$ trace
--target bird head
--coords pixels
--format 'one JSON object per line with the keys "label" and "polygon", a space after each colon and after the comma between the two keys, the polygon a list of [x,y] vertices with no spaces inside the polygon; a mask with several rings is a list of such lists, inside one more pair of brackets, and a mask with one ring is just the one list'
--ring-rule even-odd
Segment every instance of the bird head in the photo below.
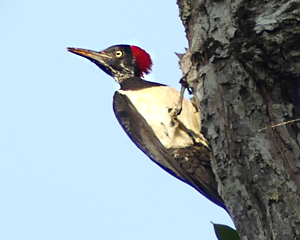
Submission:
{"label": "bird head", "polygon": [[126,79],[133,77],[143,77],[144,74],[150,73],[152,65],[152,61],[150,55],[144,50],[139,47],[130,45],[116,45],[108,48],[104,50],[99,52],[91,50],[84,49],[78,48],[67,48],[67,50],[73,53],[88,59],[94,63],[106,73],[114,78],[118,83],[122,83]]}

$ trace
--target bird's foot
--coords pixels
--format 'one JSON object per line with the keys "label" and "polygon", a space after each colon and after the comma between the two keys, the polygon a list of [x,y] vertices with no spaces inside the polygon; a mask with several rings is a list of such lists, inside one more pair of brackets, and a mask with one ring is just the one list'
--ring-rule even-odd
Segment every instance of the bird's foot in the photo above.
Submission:
{"label": "bird's foot", "polygon": [[180,113],[182,110],[182,108],[178,108],[178,104],[177,106],[175,106],[171,108],[168,109],[168,113],[169,113],[172,119],[177,119],[177,117]]}
{"label": "bird's foot", "polygon": [[176,108],[174,108],[174,115],[176,118],[179,114],[180,116],[180,114],[182,110],[182,106],[178,106],[180,104],[178,104]]}

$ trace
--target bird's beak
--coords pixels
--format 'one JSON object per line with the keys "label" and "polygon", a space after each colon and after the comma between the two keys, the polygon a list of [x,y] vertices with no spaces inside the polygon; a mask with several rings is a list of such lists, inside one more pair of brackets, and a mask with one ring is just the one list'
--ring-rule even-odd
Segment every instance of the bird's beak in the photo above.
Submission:
{"label": "bird's beak", "polygon": [[112,59],[112,57],[108,55],[103,51],[99,52],[91,50],[79,48],[67,48],[68,51],[75,54],[83,57],[86,58],[94,63],[105,72],[109,75],[112,76],[114,71],[111,67],[110,69],[110,62]]}
{"label": "bird's beak", "polygon": [[102,63],[103,61],[103,59],[111,58],[111,57],[107,55],[102,51],[103,52],[99,52],[91,50],[79,48],[68,48],[66,49],[70,52],[86,58],[94,62],[95,61],[99,61],[97,62]]}

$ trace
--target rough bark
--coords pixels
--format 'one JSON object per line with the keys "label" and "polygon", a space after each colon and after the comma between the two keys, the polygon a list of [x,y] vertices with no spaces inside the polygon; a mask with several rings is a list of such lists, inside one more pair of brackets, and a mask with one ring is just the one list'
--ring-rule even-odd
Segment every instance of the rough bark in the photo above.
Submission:
{"label": "rough bark", "polygon": [[202,111],[202,131],[209,141],[212,149],[212,164],[218,183],[218,190],[224,200],[242,239],[246,240],[274,239],[279,240],[300,239],[300,138],[299,131],[300,123],[296,122],[260,131],[264,127],[299,118],[300,44],[300,0],[281,1],[264,0],[249,1],[243,0],[178,0],[180,16],[184,25],[189,44],[186,54],[181,58],[181,67]]}

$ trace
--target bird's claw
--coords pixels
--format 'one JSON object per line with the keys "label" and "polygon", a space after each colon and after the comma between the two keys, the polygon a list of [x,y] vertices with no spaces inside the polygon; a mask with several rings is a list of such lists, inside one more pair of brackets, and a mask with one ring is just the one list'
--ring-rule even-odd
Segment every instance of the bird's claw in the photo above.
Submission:
{"label": "bird's claw", "polygon": [[184,92],[187,87],[188,89],[188,85],[186,79],[186,75],[182,77],[179,82],[181,85],[181,89],[178,103],[176,109],[175,107],[174,116],[176,117],[181,114],[182,108],[182,104],[184,96]]}
{"label": "bird's claw", "polygon": [[171,108],[170,107],[168,111],[172,119],[175,119],[173,120],[177,119],[177,117],[181,112],[182,111],[182,107],[181,107],[177,105],[178,106],[175,106]]}
{"label": "bird's claw", "polygon": [[174,114],[176,118],[179,114],[180,116],[180,114],[182,110],[182,106],[177,106],[175,109],[175,113]]}

